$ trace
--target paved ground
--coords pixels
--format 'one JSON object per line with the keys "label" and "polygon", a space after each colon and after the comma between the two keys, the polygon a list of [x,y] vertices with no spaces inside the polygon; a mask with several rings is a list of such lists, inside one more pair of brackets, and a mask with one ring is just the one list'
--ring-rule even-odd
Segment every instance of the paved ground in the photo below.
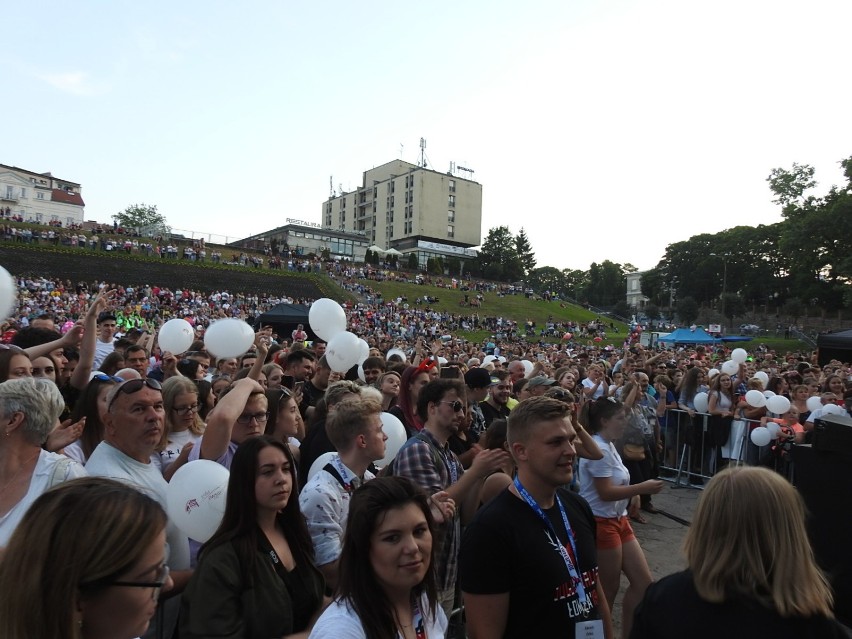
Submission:
{"label": "paved ground", "polygon": [[[661,514],[651,514],[643,511],[647,524],[634,523],[633,528],[644,551],[653,577],[657,579],[685,568],[685,560],[682,550],[682,544],[688,527]],[[668,482],[662,492],[652,498],[657,508],[690,522],[701,490],[690,488],[673,488]],[[617,637],[621,637],[621,610],[620,601],[628,581],[622,576],[622,583],[614,610],[614,623]]]}

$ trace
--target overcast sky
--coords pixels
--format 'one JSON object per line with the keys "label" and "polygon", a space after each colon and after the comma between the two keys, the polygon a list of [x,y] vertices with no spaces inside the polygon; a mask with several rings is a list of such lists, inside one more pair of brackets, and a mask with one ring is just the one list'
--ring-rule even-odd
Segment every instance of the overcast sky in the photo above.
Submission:
{"label": "overcast sky", "polygon": [[87,218],[103,221],[133,202],[156,204],[174,228],[239,237],[278,226],[288,217],[319,223],[332,175],[335,188],[356,189],[365,170],[398,157],[416,163],[422,136],[431,168],[447,172],[451,161],[475,170],[474,178],[483,185],[483,236],[497,224],[526,229],[541,266],[586,269],[592,261],[629,262],[642,269],[656,265],[668,243],[742,224],[773,223],[781,218],[764,180],[772,168],[799,162],[815,165],[821,191],[843,179],[837,161],[852,154],[848,62],[852,1],[721,0],[711,3],[659,0],[597,0],[374,2],[257,2],[18,2],[4,7],[0,57],[3,85],[0,162],[82,183]]}

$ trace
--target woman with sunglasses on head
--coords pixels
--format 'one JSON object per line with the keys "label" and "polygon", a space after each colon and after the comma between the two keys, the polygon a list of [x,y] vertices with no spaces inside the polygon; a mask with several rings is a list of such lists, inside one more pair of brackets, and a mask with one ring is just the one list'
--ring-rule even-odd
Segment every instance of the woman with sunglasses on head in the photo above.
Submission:
{"label": "woman with sunglasses on head", "polygon": [[632,528],[628,514],[639,514],[640,495],[660,493],[664,484],[660,481],[651,479],[637,484],[630,485],[630,475],[613,443],[622,438],[628,423],[628,416],[624,405],[613,398],[603,398],[585,403],[580,419],[593,435],[604,457],[599,460],[581,460],[579,465],[580,473],[580,494],[589,504],[597,522],[596,539],[601,584],[611,610],[619,588],[622,571],[630,581],[622,602],[622,620],[623,636],[628,636],[634,610],[652,579],[645,557]]}
{"label": "woman with sunglasses on head", "polygon": [[188,377],[176,376],[165,380],[162,385],[163,404],[165,413],[163,434],[151,461],[159,466],[167,482],[173,475],[187,460],[192,447],[197,444],[204,432],[205,426],[199,414],[200,405],[198,389],[194,381]]}
{"label": "woman with sunglasses on head", "polygon": [[412,639],[444,637],[448,626],[446,615],[438,604],[435,575],[434,538],[436,529],[427,496],[410,481],[401,477],[381,477],[366,483],[352,495],[339,569],[339,582],[333,602],[321,616],[310,635],[311,639],[320,639],[333,636],[343,639]]}
{"label": "woman with sunglasses on head", "polygon": [[285,388],[267,389],[265,393],[268,402],[269,418],[266,425],[264,434],[269,436],[288,445],[295,459],[299,462],[299,447],[301,440],[305,437],[304,428],[297,402],[291,392]]}
{"label": "woman with sunglasses on head", "polygon": [[271,637],[306,637],[323,604],[324,581],[313,560],[313,548],[304,519],[299,509],[298,487],[293,460],[286,445],[267,436],[258,436],[245,441],[236,452],[232,461],[224,516],[218,530],[201,549],[198,565],[183,595],[180,634],[183,639],[218,637],[234,637],[267,639]]}
{"label": "woman with sunglasses on head", "polygon": [[102,478],[83,478],[70,481],[40,496],[24,516],[0,562],[0,636],[10,638],[39,637],[55,639],[130,639],[144,635],[156,611],[160,594],[169,590],[172,584],[165,561],[166,514],[157,502],[124,483]]}

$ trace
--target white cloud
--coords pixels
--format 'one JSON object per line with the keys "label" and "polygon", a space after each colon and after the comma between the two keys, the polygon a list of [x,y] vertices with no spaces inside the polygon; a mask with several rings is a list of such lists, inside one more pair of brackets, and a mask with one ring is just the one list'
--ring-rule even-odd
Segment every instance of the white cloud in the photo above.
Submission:
{"label": "white cloud", "polygon": [[41,79],[60,91],[78,96],[90,96],[103,93],[104,89],[93,83],[86,72],[78,71],[69,72],[54,74],[44,74],[40,76]]}

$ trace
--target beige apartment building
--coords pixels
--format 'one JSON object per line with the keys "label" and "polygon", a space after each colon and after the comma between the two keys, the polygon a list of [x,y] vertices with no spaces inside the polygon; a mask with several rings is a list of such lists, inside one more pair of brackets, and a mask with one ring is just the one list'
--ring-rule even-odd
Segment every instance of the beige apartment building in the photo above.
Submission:
{"label": "beige apartment building", "polygon": [[362,185],[355,191],[334,196],[323,203],[321,223],[324,228],[365,234],[371,243],[385,249],[396,249],[406,255],[416,252],[420,265],[424,267],[429,257],[454,257],[462,259],[476,257],[476,252],[471,248],[481,244],[482,184],[451,173],[442,173],[400,160],[395,160],[364,172]]}
{"label": "beige apartment building", "polygon": [[0,211],[5,218],[19,216],[26,222],[49,224],[61,223],[65,228],[75,224],[83,224],[85,203],[82,198],[80,184],[56,178],[50,173],[38,173],[12,166],[0,164]]}

